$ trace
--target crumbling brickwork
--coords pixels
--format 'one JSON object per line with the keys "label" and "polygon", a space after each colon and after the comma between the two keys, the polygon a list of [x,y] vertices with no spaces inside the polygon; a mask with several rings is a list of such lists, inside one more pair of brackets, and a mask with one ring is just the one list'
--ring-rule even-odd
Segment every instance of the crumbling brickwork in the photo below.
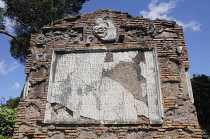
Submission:
{"label": "crumbling brickwork", "polygon": [[[189,79],[187,71],[189,67],[187,48],[184,41],[183,28],[175,23],[177,22],[159,19],[153,20],[141,17],[133,17],[127,13],[117,11],[101,9],[94,12],[84,14],[71,17],[71,16],[66,17],[42,28],[39,33],[31,35],[30,46],[31,53],[27,59],[25,71],[27,78],[25,88],[19,106],[17,120],[15,124],[15,130],[13,138],[28,139],[32,138],[36,139],[47,138],[51,139],[74,138],[86,139],[87,138],[124,138],[137,139],[142,138],[149,139],[154,138],[158,139],[187,138],[202,138],[202,133],[198,124],[197,119],[196,110],[193,104],[193,98],[190,90]],[[90,120],[80,121],[74,124],[57,124],[44,122],[47,99],[49,88],[48,88],[50,80],[52,57],[55,50],[65,50],[69,51],[84,50],[105,49],[108,51],[138,49],[145,50],[153,48],[157,54],[158,72],[159,78],[162,108],[163,113],[162,118],[163,122],[160,124],[152,124],[149,118],[145,116],[138,116],[138,123],[132,124],[103,124],[99,121],[94,121]],[[98,31],[98,26],[107,26],[101,24],[101,22],[109,24],[109,32],[103,35],[100,29]],[[106,61],[112,61],[112,56],[106,58]],[[116,77],[110,75],[112,79]],[[64,109],[58,109],[61,111]],[[107,76],[109,76],[107,71]]]}

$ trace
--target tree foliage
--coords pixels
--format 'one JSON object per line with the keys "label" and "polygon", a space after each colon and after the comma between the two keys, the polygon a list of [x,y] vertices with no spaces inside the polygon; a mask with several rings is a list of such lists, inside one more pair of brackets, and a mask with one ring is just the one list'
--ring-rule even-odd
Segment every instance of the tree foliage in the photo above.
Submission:
{"label": "tree foliage", "polygon": [[42,26],[47,24],[54,20],[59,19],[67,15],[72,14],[77,14],[80,9],[81,9],[82,5],[86,0],[35,0],[30,1],[28,0],[3,0],[6,4],[6,16],[11,17],[9,18],[14,19],[17,23],[16,29],[18,35],[20,35],[18,33],[27,32],[27,31],[33,33],[38,31]]}
{"label": "tree foliage", "polygon": [[210,113],[210,80],[210,76],[207,76],[203,74],[201,75],[193,75],[193,78],[191,79],[192,87],[193,90],[195,103],[194,104],[196,108],[198,117],[198,120],[201,126],[207,130],[210,131],[210,117],[209,119]]}
{"label": "tree foliage", "polygon": [[14,109],[18,107],[18,102],[19,104],[20,98],[18,97],[16,98],[12,98],[6,101],[6,104],[2,104],[0,107],[1,108],[5,108]]}
{"label": "tree foliage", "polygon": [[0,135],[3,135],[1,136],[0,136],[1,138],[6,137],[12,136],[14,128],[14,123],[16,119],[17,108],[13,109],[11,109],[4,107],[6,108],[1,108],[0,111]]}
{"label": "tree foliage", "polygon": [[[54,20],[56,20],[68,15],[73,15],[77,14],[80,9],[81,9],[83,4],[83,3],[88,0],[29,0],[2,0],[5,2],[6,6],[5,10],[4,15],[15,21],[15,25],[14,27],[15,33],[17,36],[17,40],[14,40],[14,39],[10,41],[11,47],[11,53],[13,57],[17,59],[24,64],[26,56],[29,52],[25,48],[29,48],[29,43],[30,33],[34,33],[38,32],[39,29],[45,25],[50,23]],[[22,45],[19,44],[21,41]]]}
{"label": "tree foliage", "polygon": [[5,28],[3,24],[3,10],[4,9],[0,8],[0,29],[4,29]]}
{"label": "tree foliage", "polygon": [[14,124],[16,119],[17,109],[20,98],[18,97],[16,98],[15,98],[7,100],[6,104],[2,104],[0,107],[0,139],[4,139],[5,137],[5,139],[11,136],[12,136],[14,128]]}

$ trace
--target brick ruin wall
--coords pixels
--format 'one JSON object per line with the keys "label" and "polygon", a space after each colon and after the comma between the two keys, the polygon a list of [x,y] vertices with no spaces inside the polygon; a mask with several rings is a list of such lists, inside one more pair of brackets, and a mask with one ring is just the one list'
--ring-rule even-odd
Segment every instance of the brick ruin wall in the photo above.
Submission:
{"label": "brick ruin wall", "polygon": [[[196,110],[193,104],[193,98],[189,90],[187,72],[189,65],[187,50],[184,39],[183,28],[174,22],[160,19],[152,20],[141,17],[133,17],[127,13],[110,10],[97,10],[97,11],[71,17],[66,17],[42,28],[39,33],[31,35],[30,46],[31,53],[27,58],[25,72],[27,75],[27,83],[18,107],[18,111],[14,134],[13,138],[19,138],[28,139],[32,138],[36,139],[47,138],[51,139],[62,138],[130,138],[132,139],[141,138],[149,139],[154,138],[158,139],[181,138],[202,138],[202,133],[198,124],[197,119]],[[99,48],[115,49],[138,48],[146,48],[152,47],[156,48],[160,79],[160,83],[163,111],[163,124],[150,124],[149,118],[143,117],[139,117],[139,122],[136,124],[102,124],[97,121],[81,121],[76,124],[56,124],[44,123],[46,105],[53,50],[66,50],[87,49],[89,50]],[[101,40],[94,36],[92,27],[97,17],[105,17],[104,15],[110,17],[118,31],[116,40],[108,42]]]}

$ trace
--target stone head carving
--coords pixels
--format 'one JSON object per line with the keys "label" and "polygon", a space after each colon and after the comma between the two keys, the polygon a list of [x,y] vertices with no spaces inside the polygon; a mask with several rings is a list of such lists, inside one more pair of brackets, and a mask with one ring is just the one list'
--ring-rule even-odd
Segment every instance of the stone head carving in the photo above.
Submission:
{"label": "stone head carving", "polygon": [[106,41],[111,41],[116,40],[117,37],[116,28],[112,22],[112,21],[108,19],[104,20],[102,18],[98,18],[95,22],[95,25],[93,27],[93,34],[100,39]]}
{"label": "stone head carving", "polygon": [[182,50],[183,50],[182,44],[179,43],[177,48],[176,49],[177,54],[180,55],[182,54]]}
{"label": "stone head carving", "polygon": [[88,36],[86,42],[86,46],[90,46],[90,45],[93,40],[93,36]]}

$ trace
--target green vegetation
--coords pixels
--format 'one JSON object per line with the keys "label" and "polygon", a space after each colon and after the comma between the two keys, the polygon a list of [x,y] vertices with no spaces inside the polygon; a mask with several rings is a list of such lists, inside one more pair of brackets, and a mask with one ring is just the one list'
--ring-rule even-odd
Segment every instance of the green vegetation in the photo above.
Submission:
{"label": "green vegetation", "polygon": [[78,14],[78,12],[82,7],[83,3],[87,1],[88,0],[31,0],[33,1],[25,0],[2,0],[6,5],[5,9],[4,10],[4,16],[9,18],[16,22],[14,28],[16,36],[4,31],[1,27],[0,33],[3,33],[13,38],[10,41],[10,49],[11,55],[22,63],[25,63],[26,57],[30,52],[28,50],[29,44],[30,34],[38,32],[40,28],[47,24],[53,23],[52,22],[52,21],[63,18],[65,16]]}
{"label": "green vegetation", "polygon": [[3,10],[4,9],[0,8],[0,29],[4,29],[3,20]]}
{"label": "green vegetation", "polygon": [[0,111],[0,134],[3,136],[7,137],[12,136],[13,132],[14,123],[16,119],[17,108],[13,109],[5,108],[1,108]]}
{"label": "green vegetation", "polygon": [[210,76],[207,76],[203,74],[199,75],[193,75],[193,78],[191,79],[192,87],[194,95],[194,100],[195,100],[194,104],[196,108],[197,112],[198,120],[201,127],[209,134],[210,134],[210,108]]}
{"label": "green vegetation", "polygon": [[2,104],[0,107],[0,139],[5,139],[11,137],[13,133],[15,120],[16,120],[16,116],[18,108],[17,109],[20,98],[18,96],[17,98],[11,99],[10,99],[5,103],[7,104]]}
{"label": "green vegetation", "polygon": [[6,104],[2,104],[0,107],[1,108],[3,108],[14,109],[18,107],[18,102],[19,104],[20,99],[18,96],[17,98],[13,98],[12,100],[12,98],[8,100],[7,100]]}

